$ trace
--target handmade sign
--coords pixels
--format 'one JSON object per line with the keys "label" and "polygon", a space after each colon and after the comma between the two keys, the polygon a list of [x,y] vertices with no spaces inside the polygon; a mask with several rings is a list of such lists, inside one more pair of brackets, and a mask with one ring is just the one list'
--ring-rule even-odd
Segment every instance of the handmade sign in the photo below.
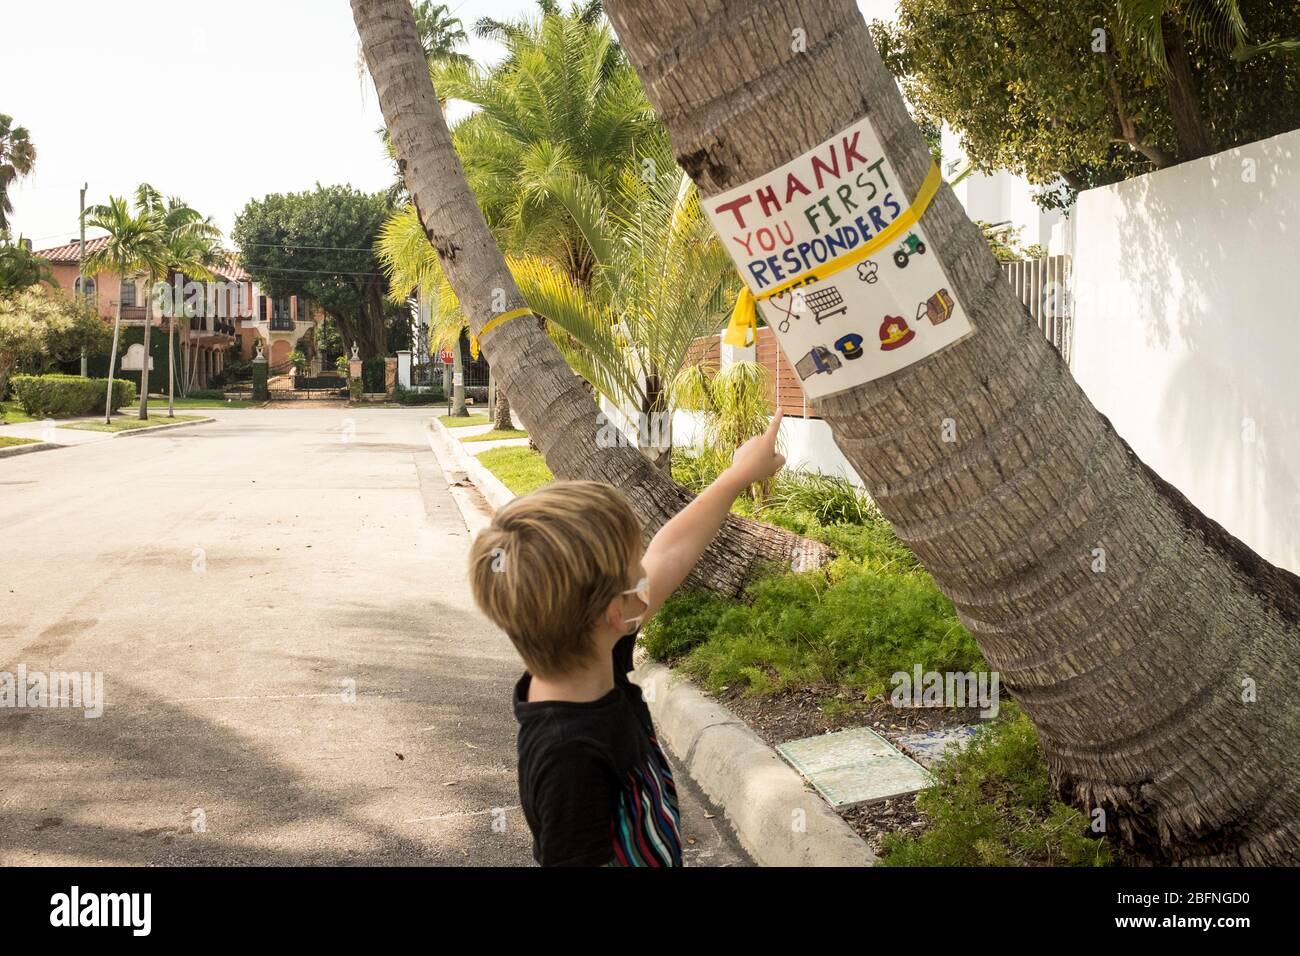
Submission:
{"label": "handmade sign", "polygon": [[727,334],[727,343],[743,345],[756,302],[811,399],[836,393],[895,372],[961,339],[973,331],[918,221],[942,181],[935,166],[916,197],[905,197],[868,119],[864,119],[780,168],[753,181],[703,201],[703,207],[737,265],[745,284]]}

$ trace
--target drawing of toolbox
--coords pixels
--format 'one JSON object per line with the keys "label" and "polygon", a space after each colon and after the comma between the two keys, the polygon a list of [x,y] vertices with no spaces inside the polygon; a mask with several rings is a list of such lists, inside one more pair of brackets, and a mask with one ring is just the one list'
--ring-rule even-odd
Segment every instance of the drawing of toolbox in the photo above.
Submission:
{"label": "drawing of toolbox", "polygon": [[918,321],[927,316],[932,325],[937,325],[947,320],[952,314],[954,307],[954,302],[948,290],[942,288],[918,308],[917,317]]}
{"label": "drawing of toolbox", "polygon": [[838,288],[834,286],[828,286],[805,292],[803,297],[805,305],[812,310],[816,323],[820,324],[823,320],[834,315],[846,313],[847,307]]}
{"label": "drawing of toolbox", "polygon": [[813,375],[821,373],[829,373],[841,367],[841,361],[827,349],[821,346],[816,346],[805,356],[796,363],[796,370],[802,380],[806,380]]}

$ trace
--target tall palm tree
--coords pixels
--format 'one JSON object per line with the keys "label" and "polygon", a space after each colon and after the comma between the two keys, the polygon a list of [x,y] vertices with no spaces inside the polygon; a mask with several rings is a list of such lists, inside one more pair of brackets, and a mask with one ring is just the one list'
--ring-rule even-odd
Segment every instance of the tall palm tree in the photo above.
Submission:
{"label": "tall palm tree", "polygon": [[[974,325],[975,334],[892,375],[814,403],[883,513],[955,603],[962,620],[1035,724],[1051,771],[1062,793],[1085,807],[1104,809],[1107,829],[1153,859],[1178,863],[1300,863],[1300,578],[1268,564],[1143,464],[1092,405],[1014,296],[980,233],[948,189],[941,189],[924,215],[927,240]],[[834,136],[867,114],[903,191],[915,197],[933,159],[852,0],[739,0],[723,15],[703,20],[691,0],[607,0],[607,12],[672,137],[676,154],[706,197],[751,181]],[[955,423],[957,441],[944,441],[943,421]],[[790,43],[791,24],[803,30],[806,44]]]}
{"label": "tall palm tree", "polygon": [[470,62],[470,57],[458,49],[468,38],[461,20],[453,15],[446,4],[434,4],[429,0],[413,4],[413,11],[427,60],[430,65],[445,63]]}
{"label": "tall palm tree", "polygon": [[[86,211],[86,225],[108,233],[105,245],[86,257],[83,267],[85,275],[96,275],[101,272],[116,272],[121,284],[139,273],[152,277],[165,268],[164,235],[163,223],[158,216],[146,209],[133,211],[125,198],[110,196],[107,204],[94,206]],[[109,424],[112,412],[112,382],[117,354],[122,313],[122,295],[119,287],[109,364],[104,423]],[[144,379],[148,366],[148,325],[146,321],[145,336]]]}
{"label": "tall palm tree", "polygon": [[[426,234],[475,335],[494,317],[524,307],[524,301],[467,182],[437,100],[437,90],[422,75],[423,48],[407,0],[352,0],[352,8],[365,56],[395,148],[405,164],[406,181]],[[691,499],[690,493],[657,471],[635,448],[603,445],[595,401],[535,320],[524,315],[496,326],[480,343],[511,397],[511,402],[554,473],[561,477],[601,480],[625,490],[650,535]],[[824,562],[830,552],[821,544],[738,518],[730,518],[692,574],[692,584],[725,593],[739,594],[755,568],[762,563],[801,567]]]}
{"label": "tall palm tree", "polygon": [[435,67],[431,73],[440,96],[473,104],[478,109],[455,126],[454,141],[475,193],[491,228],[503,246],[514,252],[531,251],[556,258],[577,281],[587,283],[594,264],[588,245],[550,187],[557,177],[572,174],[583,178],[606,199],[617,194],[619,182],[637,155],[658,155],[666,149],[666,137],[607,24],[577,11],[569,16],[549,11],[538,21],[525,20],[499,28],[508,51],[505,60],[492,66],[458,63]]}
{"label": "tall palm tree", "polygon": [[[220,231],[210,217],[205,217],[176,197],[165,199],[154,187],[143,183],[138,189],[138,202],[162,222],[162,243],[165,267],[161,275],[168,279],[178,274],[193,280],[208,281],[214,278],[212,270],[221,260]],[[174,355],[176,312],[182,303],[174,302],[168,318],[168,417],[174,417],[174,388],[175,380]],[[141,419],[147,419],[146,396],[142,395]],[[146,354],[148,349],[146,329]]]}
{"label": "tall palm tree", "polygon": [[9,215],[14,211],[8,190],[17,180],[29,174],[38,155],[26,128],[14,125],[12,117],[0,113],[0,241],[5,241],[9,233]]}

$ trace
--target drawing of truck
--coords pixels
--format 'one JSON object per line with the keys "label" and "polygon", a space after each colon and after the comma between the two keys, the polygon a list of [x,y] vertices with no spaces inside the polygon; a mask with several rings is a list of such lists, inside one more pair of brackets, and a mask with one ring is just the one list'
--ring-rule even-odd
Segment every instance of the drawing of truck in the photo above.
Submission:
{"label": "drawing of truck", "polygon": [[824,373],[828,374],[841,367],[841,360],[823,346],[815,346],[801,359],[796,364],[796,370],[803,381],[816,374]]}

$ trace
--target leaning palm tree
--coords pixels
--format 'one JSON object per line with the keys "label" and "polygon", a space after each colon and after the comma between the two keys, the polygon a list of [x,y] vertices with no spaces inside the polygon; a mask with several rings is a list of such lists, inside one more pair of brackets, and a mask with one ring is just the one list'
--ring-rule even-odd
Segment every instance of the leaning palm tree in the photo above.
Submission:
{"label": "leaning palm tree", "polygon": [[[438,93],[424,75],[424,52],[407,0],[351,0],[364,53],[395,148],[405,164],[404,175],[426,235],[475,335],[510,397],[513,406],[556,476],[600,480],[624,489],[650,535],[691,499],[690,493],[657,471],[635,448],[602,443],[596,403],[535,319],[519,311],[526,306],[465,176],[437,100]],[[829,553],[824,545],[733,516],[692,573],[692,584],[725,593],[738,594],[756,568],[763,563],[802,567],[825,561]],[[485,336],[482,331],[489,320],[498,322]]]}
{"label": "leaning palm tree", "polygon": [[[95,275],[101,272],[118,273],[120,283],[137,274],[155,275],[164,267],[165,259],[163,248],[164,229],[161,220],[149,210],[132,211],[125,198],[110,196],[108,204],[94,206],[87,210],[86,226],[106,231],[106,243],[86,258],[83,268],[86,275]],[[112,412],[112,383],[117,352],[122,314],[121,294],[119,288],[109,361],[104,423],[109,424]],[[144,368],[148,367],[147,323]]]}
{"label": "leaning palm tree", "polygon": [[8,236],[9,226],[8,216],[14,211],[8,188],[30,172],[36,160],[36,150],[30,139],[28,131],[23,127],[14,125],[12,117],[0,113],[0,242]]}
{"label": "leaning palm tree", "polygon": [[[923,216],[927,241],[976,330],[968,337],[893,374],[813,402],[879,507],[956,605],[961,619],[1034,723],[1055,782],[1066,797],[1095,811],[1110,832],[1153,860],[1191,864],[1300,863],[1300,578],[1264,561],[1143,464],[1089,401],[1011,291],[981,234],[949,190],[941,188]],[[903,193],[916,197],[934,161],[852,0],[741,1],[704,20],[691,0],[607,0],[606,10],[705,200],[778,168],[867,116]],[[806,42],[789,42],[793,24]]]}
{"label": "leaning palm tree", "polygon": [[[591,266],[586,284],[569,273],[570,260],[533,254],[506,257],[510,271],[535,315],[545,320],[547,331],[570,365],[614,407],[634,410],[643,454],[666,470],[672,453],[670,392],[674,381],[687,367],[691,347],[699,338],[716,332],[728,311],[737,282],[734,269],[700,210],[694,186],[666,154],[629,164],[608,201],[602,190],[580,173],[554,173],[541,184],[567,216]],[[455,302],[413,206],[386,222],[377,247],[395,290],[431,287],[441,315]]]}

